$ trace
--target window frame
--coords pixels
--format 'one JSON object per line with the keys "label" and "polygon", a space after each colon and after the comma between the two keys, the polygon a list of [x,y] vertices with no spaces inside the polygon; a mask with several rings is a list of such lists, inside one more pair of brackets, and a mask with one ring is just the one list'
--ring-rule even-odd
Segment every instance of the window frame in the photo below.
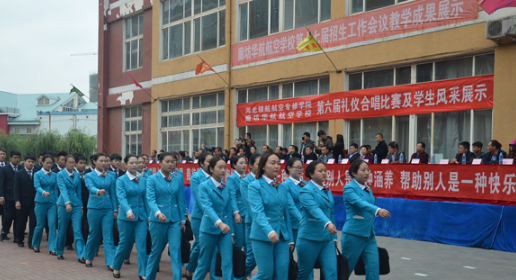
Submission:
{"label": "window frame", "polygon": [[[143,107],[140,105],[136,106],[131,106],[123,107],[123,137],[123,145],[126,155],[131,153],[136,154],[141,154],[143,133]],[[136,151],[128,150],[127,136],[128,137],[134,136],[135,134],[137,138],[137,145]],[[126,130],[126,122],[140,121],[141,125],[135,130]],[[131,110],[132,108],[137,108],[137,113],[135,116],[131,115]],[[138,142],[140,149],[138,152]],[[130,114],[128,117],[127,112],[129,112]]]}
{"label": "window frame", "polygon": [[405,0],[407,1],[393,0],[396,2],[392,5],[388,5],[380,8],[374,9],[368,11],[364,10],[366,9],[366,2],[369,0],[362,0],[362,7],[363,7],[361,12],[357,12],[353,13],[353,1],[351,0],[350,1],[346,1],[346,16],[349,16],[364,13],[373,11],[384,8],[397,5],[406,3],[411,2],[416,0]]}
{"label": "window frame", "polygon": [[[159,31],[160,45],[160,61],[172,60],[173,59],[206,51],[215,49],[226,46],[228,38],[224,33],[224,44],[220,44],[221,36],[220,31],[221,20],[220,22],[221,12],[224,12],[224,26],[226,27],[227,17],[226,8],[226,2],[222,5],[220,5],[221,0],[218,0],[218,7],[206,11],[202,11],[202,2],[201,5],[201,12],[195,15],[195,0],[191,0],[191,14],[189,17],[185,17],[185,9],[184,0],[183,0],[183,18],[175,21],[164,24],[163,17],[163,10],[166,2],[170,2],[170,0],[160,2],[160,27]],[[217,45],[215,48],[207,49],[202,49],[202,18],[213,14],[217,14]],[[164,51],[165,53],[163,32],[166,28],[169,35],[170,33],[169,29],[180,24],[182,28],[182,56],[170,57],[169,49],[170,37],[171,36],[167,35],[167,55],[165,59]],[[185,42],[185,23],[190,21],[190,40],[189,44],[190,48],[190,52],[186,53],[185,50],[186,43]],[[199,19],[199,51],[195,51],[195,21]],[[224,31],[226,34],[226,29]]]}
{"label": "window frame", "polygon": [[[268,2],[268,30],[267,35],[251,39],[250,38],[250,30],[249,26],[250,18],[250,4],[253,0],[239,0],[236,4],[236,18],[235,38],[237,43],[256,39],[280,33],[285,31],[292,30],[296,29],[295,24],[296,0],[292,0],[293,2],[292,21],[292,29],[285,29],[285,0],[279,0],[278,13],[278,31],[271,34],[271,6],[272,8],[271,0],[267,0]],[[247,28],[246,26],[247,32],[246,39],[242,40],[240,30],[241,32],[241,6],[247,4]],[[317,24],[322,22],[331,21],[331,13],[330,15],[330,19],[322,21],[322,6],[321,1],[325,0],[314,0],[317,1],[318,11],[317,20]]]}
{"label": "window frame", "polygon": [[[144,22],[143,24],[144,18],[144,13],[137,13],[139,14],[129,16],[131,17],[124,18],[123,45],[123,72],[130,71],[138,69],[143,68],[143,52]],[[127,38],[126,39],[127,30],[132,28],[128,26],[128,20],[130,20],[132,26],[132,22],[136,17],[140,21],[140,17],[142,22],[141,25],[142,27],[141,34]],[[137,50],[137,67],[132,68],[132,61],[127,61],[127,52],[129,52],[129,60],[131,60],[131,48],[127,49],[127,43],[129,43],[129,47],[133,41],[136,41],[138,45]],[[140,27],[140,22],[138,23],[138,27]],[[139,43],[141,39],[141,44]],[[140,52],[142,54],[140,57]]]}

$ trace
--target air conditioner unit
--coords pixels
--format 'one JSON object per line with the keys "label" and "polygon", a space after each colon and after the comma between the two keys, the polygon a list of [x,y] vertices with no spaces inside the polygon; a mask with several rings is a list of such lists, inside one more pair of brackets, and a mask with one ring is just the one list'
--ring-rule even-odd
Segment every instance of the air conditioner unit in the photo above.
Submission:
{"label": "air conditioner unit", "polygon": [[510,16],[503,18],[499,19],[490,21],[487,22],[486,27],[486,38],[496,41],[499,44],[507,43],[516,41],[516,16]]}

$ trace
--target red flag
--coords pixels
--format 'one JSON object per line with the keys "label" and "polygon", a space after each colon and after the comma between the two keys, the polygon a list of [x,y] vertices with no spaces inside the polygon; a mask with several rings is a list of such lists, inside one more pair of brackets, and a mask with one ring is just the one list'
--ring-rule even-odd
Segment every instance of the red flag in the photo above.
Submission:
{"label": "red flag", "polygon": [[508,7],[516,7],[516,0],[483,0],[479,5],[489,14],[493,14],[496,10]]}
{"label": "red flag", "polygon": [[128,72],[126,72],[132,79],[135,85],[140,88],[143,89],[143,86],[137,82],[135,78]]}
{"label": "red flag", "polygon": [[203,59],[202,62],[198,64],[196,68],[195,75],[198,75],[210,70],[214,72],[216,71],[207,63]]}

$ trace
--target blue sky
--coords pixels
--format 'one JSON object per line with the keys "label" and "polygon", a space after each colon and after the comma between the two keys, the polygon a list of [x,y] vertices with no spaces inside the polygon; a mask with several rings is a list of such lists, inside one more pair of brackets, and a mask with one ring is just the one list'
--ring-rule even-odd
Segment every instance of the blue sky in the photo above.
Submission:
{"label": "blue sky", "polygon": [[2,15],[0,19],[0,35],[2,39],[0,43],[0,90],[15,93],[56,93],[69,92],[72,83],[87,95],[89,89],[89,74],[97,72],[98,55],[71,56],[71,54],[90,53],[98,53],[98,0],[68,0],[64,1],[52,0],[41,1],[35,0],[27,1],[2,1]]}

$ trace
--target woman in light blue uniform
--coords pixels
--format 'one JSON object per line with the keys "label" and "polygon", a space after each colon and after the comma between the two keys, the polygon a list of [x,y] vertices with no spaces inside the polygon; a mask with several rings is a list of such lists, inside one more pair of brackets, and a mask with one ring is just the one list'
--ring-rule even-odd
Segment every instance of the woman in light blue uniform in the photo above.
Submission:
{"label": "woman in light blue uniform", "polygon": [[115,186],[116,176],[113,174],[106,172],[106,167],[109,157],[105,154],[99,153],[94,156],[96,163],[94,171],[85,175],[85,183],[90,195],[88,203],[88,210],[87,217],[90,231],[86,245],[85,262],[86,267],[92,267],[92,263],[96,249],[100,246],[101,236],[103,239],[105,264],[111,271],[115,252],[113,237],[113,225],[114,221],[117,217],[117,206]]}
{"label": "woman in light blue uniform", "polygon": [[[299,211],[301,211],[301,207],[299,199],[300,190],[308,183],[303,180],[302,176],[304,168],[301,159],[294,157],[287,161],[285,168],[285,172],[289,175],[289,178],[282,183],[289,191],[294,203]],[[296,218],[295,216],[291,215],[290,220],[292,228],[293,235],[293,239],[296,244],[297,241],[298,231],[301,221]]]}
{"label": "woman in light blue uniform", "polygon": [[199,263],[193,280],[204,280],[206,275],[210,268],[215,250],[217,247],[222,257],[221,262],[222,278],[231,280],[234,279],[233,270],[233,255],[231,229],[229,225],[233,225],[232,219],[234,215],[235,220],[241,220],[238,211],[234,211],[235,205],[230,189],[223,182],[227,167],[226,163],[221,157],[213,157],[209,163],[209,172],[212,178],[200,184],[199,194],[204,213],[201,223],[199,244],[200,248]]}
{"label": "woman in light blue uniform", "polygon": [[186,202],[184,194],[184,187],[182,175],[174,172],[177,162],[172,153],[165,152],[160,155],[160,166],[161,170],[147,179],[147,195],[148,205],[150,209],[150,220],[149,229],[152,240],[152,250],[148,260],[146,275],[146,280],[154,280],[156,275],[163,251],[168,241],[173,276],[172,280],[180,280],[182,275],[181,268],[182,267],[180,249],[181,237],[181,233],[185,228],[185,222],[184,209],[186,209]]}
{"label": "woman in light blue uniform", "polygon": [[136,170],[139,166],[139,162],[136,155],[129,154],[124,159],[127,170],[126,174],[118,178],[116,182],[117,190],[117,196],[120,206],[120,212],[118,216],[118,224],[120,236],[120,241],[117,248],[113,264],[113,276],[120,279],[120,270],[124,260],[127,260],[133,247],[133,243],[136,242],[137,256],[138,276],[142,279],[146,276],[147,260],[147,245],[146,241],[147,233],[147,224],[149,217],[149,211],[146,194],[147,181],[147,177],[139,175]]}
{"label": "woman in light blue uniform", "polygon": [[343,190],[343,194],[346,210],[346,221],[342,230],[341,243],[342,249],[342,253],[347,256],[348,260],[350,274],[352,273],[361,255],[365,264],[366,276],[366,280],[379,280],[379,260],[378,249],[374,231],[374,217],[379,216],[386,218],[390,218],[390,213],[385,209],[380,208],[375,205],[375,198],[370,187],[366,184],[370,175],[370,171],[368,163],[362,160],[356,160],[349,169],[349,174],[353,179],[350,183],[345,186]]}
{"label": "woman in light blue uniform", "polygon": [[246,253],[246,271],[245,276],[239,279],[245,279],[250,276],[252,272],[256,267],[256,263],[253,251],[250,237],[253,218],[253,215],[249,203],[248,188],[249,184],[255,181],[261,155],[255,152],[249,159],[249,166],[252,172],[246,176],[242,181],[240,187],[240,191],[242,196],[242,200],[244,204],[247,211],[244,221],[245,223],[246,245],[245,247]]}
{"label": "woman in light blue uniform", "polygon": [[60,191],[60,195],[58,201],[58,216],[59,220],[58,225],[57,248],[57,258],[61,260],[64,259],[63,254],[67,237],[68,226],[71,219],[74,236],[75,249],[78,261],[84,263],[85,244],[82,233],[82,211],[83,205],[81,193],[82,184],[80,174],[74,170],[76,164],[74,156],[68,155],[65,160],[65,168],[57,174],[57,183]]}
{"label": "woman in light blue uniform", "polygon": [[50,170],[54,162],[53,158],[49,155],[45,155],[43,158],[43,168],[34,174],[34,186],[36,190],[35,203],[35,212],[37,223],[34,233],[32,244],[34,252],[39,253],[40,251],[40,245],[44,227],[48,219],[49,236],[48,239],[49,254],[56,255],[56,243],[57,239],[56,232],[57,214],[56,205],[58,197],[57,175]]}
{"label": "woman in light blue uniform", "polygon": [[273,279],[274,274],[276,280],[288,280],[289,253],[289,242],[293,248],[293,238],[290,220],[290,212],[295,213],[299,220],[301,218],[299,212],[295,206],[288,190],[285,186],[281,186],[276,179],[279,173],[281,165],[279,157],[275,154],[266,153],[261,156],[258,169],[257,180],[249,185],[248,193],[250,206],[254,217],[250,237],[252,241],[253,250],[258,268],[258,273],[252,278],[255,280],[268,280]]}
{"label": "woman in light blue uniform", "polygon": [[338,246],[337,230],[334,224],[335,220],[334,215],[334,200],[331,192],[328,187],[323,184],[326,180],[327,172],[325,164],[321,162],[316,161],[309,164],[306,169],[305,176],[312,180],[300,190],[299,200],[301,205],[302,219],[298,234],[297,243],[297,249],[299,269],[298,280],[304,280],[309,279],[316,261],[319,260],[325,279],[337,279],[337,263],[335,247]]}
{"label": "woman in light blue uniform", "polygon": [[[198,265],[198,259],[200,250],[199,243],[199,233],[202,217],[204,216],[200,200],[199,191],[200,184],[209,179],[209,162],[214,156],[208,153],[203,153],[199,156],[198,163],[201,168],[190,177],[190,184],[191,192],[195,199],[194,205],[191,212],[191,227],[195,238],[191,250],[189,262],[185,267],[187,280],[191,280],[194,273]],[[210,279],[215,280],[214,273],[210,273]],[[213,261],[213,270],[215,266],[215,261]]]}
{"label": "woman in light blue uniform", "polygon": [[247,212],[243,200],[240,189],[241,182],[245,177],[245,172],[247,165],[245,156],[236,156],[231,159],[231,168],[235,171],[231,175],[227,177],[227,181],[226,186],[230,191],[232,197],[233,205],[233,212],[239,212],[241,219],[239,220],[235,220],[232,224],[232,228],[234,243],[236,247],[240,249],[245,246],[246,242],[245,230],[245,226],[242,220],[245,219],[246,213]]}

